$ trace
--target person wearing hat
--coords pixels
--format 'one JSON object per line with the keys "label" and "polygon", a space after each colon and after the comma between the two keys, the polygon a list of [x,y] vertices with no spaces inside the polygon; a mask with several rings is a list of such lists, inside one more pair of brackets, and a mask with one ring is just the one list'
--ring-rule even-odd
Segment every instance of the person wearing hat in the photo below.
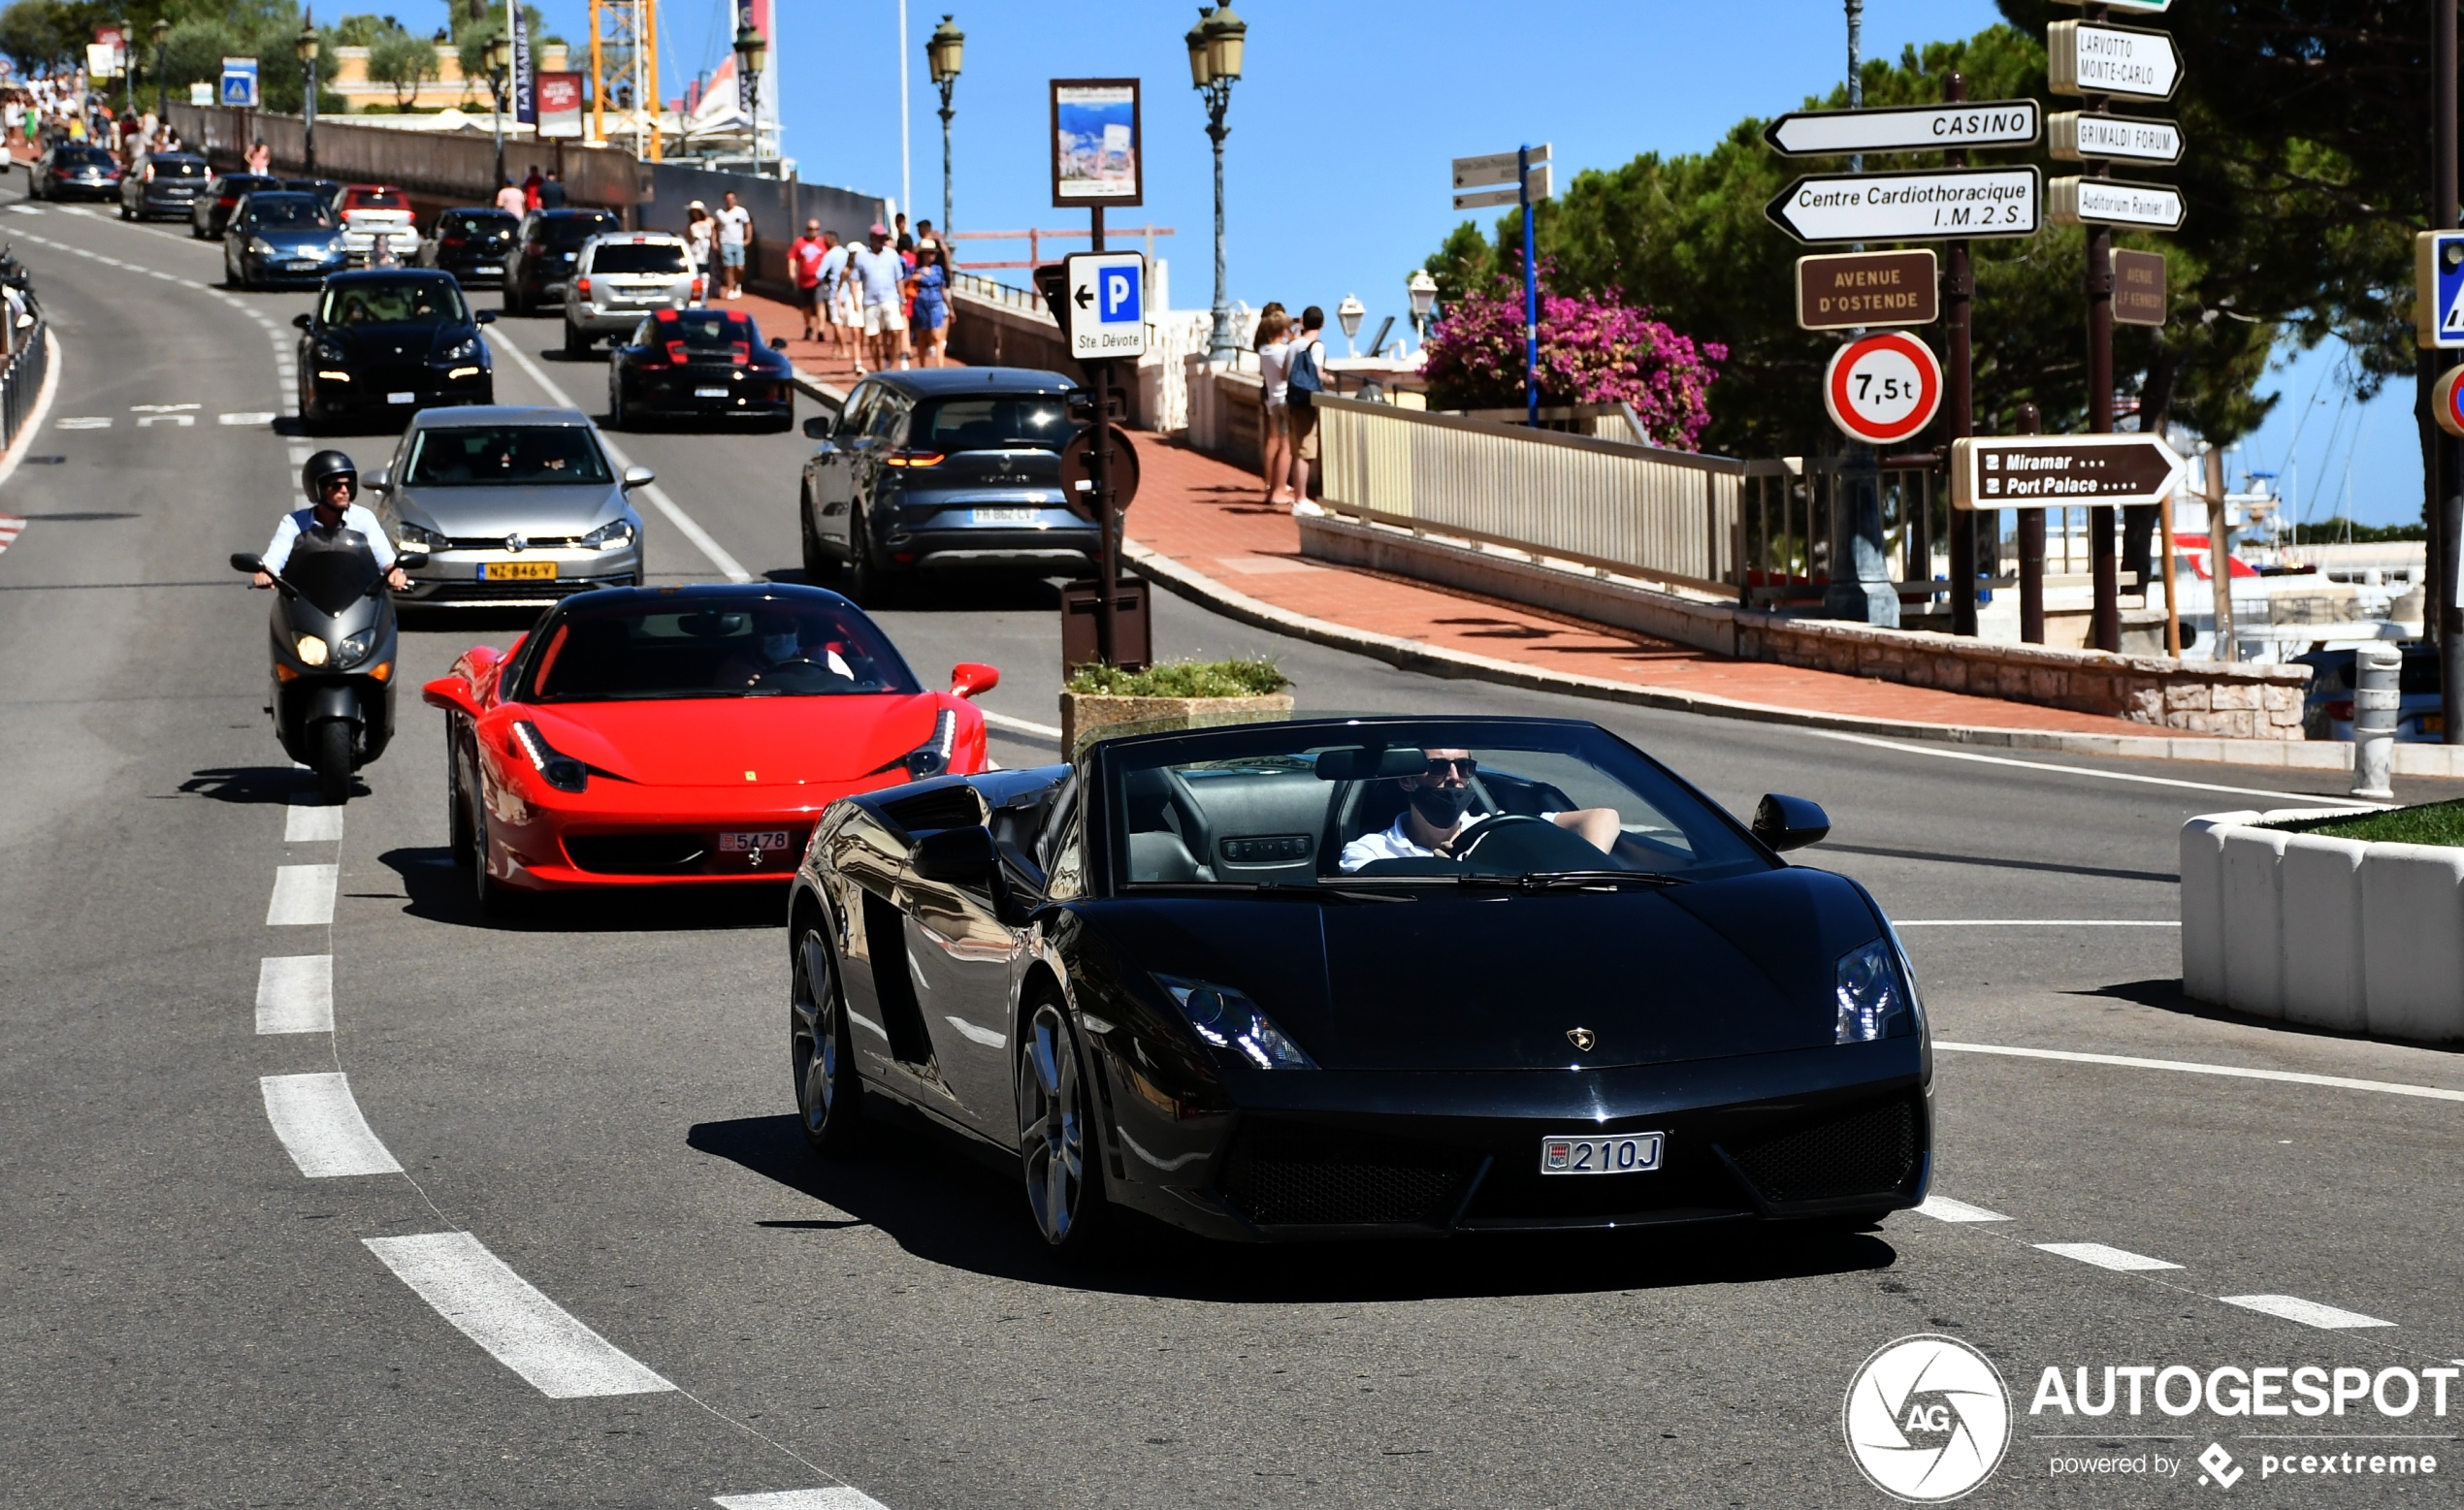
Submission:
{"label": "person wearing hat", "polygon": [[856,282],[860,303],[863,338],[867,356],[877,369],[888,369],[894,355],[898,368],[908,367],[902,285],[908,273],[905,262],[890,245],[890,230],[878,221],[867,228],[867,245],[852,256],[849,274]]}
{"label": "person wearing hat", "polygon": [[716,227],[707,210],[705,203],[697,199],[688,205],[688,220],[684,234],[697,275],[706,276],[712,261],[714,236]]}

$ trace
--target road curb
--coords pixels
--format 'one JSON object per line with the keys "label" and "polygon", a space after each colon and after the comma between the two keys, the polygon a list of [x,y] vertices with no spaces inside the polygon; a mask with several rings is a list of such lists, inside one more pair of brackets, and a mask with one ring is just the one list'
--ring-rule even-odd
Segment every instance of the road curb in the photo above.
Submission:
{"label": "road curb", "polygon": [[0,457],[0,484],[4,484],[18,467],[47,418],[54,400],[64,363],[62,345],[47,322],[45,328],[47,350],[47,372],[33,406],[20,429],[16,438]]}
{"label": "road curb", "polygon": [[[1123,540],[1123,559],[1134,570],[1170,592],[1249,626],[1375,658],[1403,668],[1442,677],[1472,679],[1703,716],[1967,746],[2292,769],[2348,770],[2353,747],[2340,742],[2266,741],[2152,735],[2134,736],[1903,722],[1777,707],[1549,670],[1373,632],[1291,612],[1249,596],[1135,541]],[[2397,746],[2400,773],[2429,776],[2464,776],[2464,770],[2428,757],[2444,746]],[[2415,769],[2406,772],[2402,757],[2414,750],[2422,755]]]}

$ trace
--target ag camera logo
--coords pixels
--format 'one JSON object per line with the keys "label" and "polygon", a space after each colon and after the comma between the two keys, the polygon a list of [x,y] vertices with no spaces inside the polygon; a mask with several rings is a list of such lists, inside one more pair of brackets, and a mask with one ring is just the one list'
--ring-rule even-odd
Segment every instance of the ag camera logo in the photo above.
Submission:
{"label": "ag camera logo", "polygon": [[1940,1503],[1960,1498],[1983,1484],[1998,1465],[2010,1441],[2011,1404],[2006,1385],[1991,1360],[1959,1339],[1935,1333],[1900,1338],[1876,1351],[1858,1368],[1843,1402],[1843,1431],[1850,1455],[1869,1482],[1891,1496],[1913,1503]]}

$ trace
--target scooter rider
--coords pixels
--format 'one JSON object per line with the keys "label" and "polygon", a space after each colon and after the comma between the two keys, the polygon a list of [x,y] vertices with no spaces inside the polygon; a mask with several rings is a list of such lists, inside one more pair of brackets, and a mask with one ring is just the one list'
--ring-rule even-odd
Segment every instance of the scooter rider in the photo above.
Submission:
{"label": "scooter rider", "polygon": [[262,556],[263,568],[250,578],[253,588],[270,588],[288,562],[295,544],[306,534],[319,544],[334,542],[340,533],[353,530],[364,539],[393,591],[406,591],[409,581],[396,562],[394,548],[373,512],[355,502],[359,478],[353,460],[340,451],[328,449],[311,456],[303,468],[302,483],[311,506],[286,514]]}

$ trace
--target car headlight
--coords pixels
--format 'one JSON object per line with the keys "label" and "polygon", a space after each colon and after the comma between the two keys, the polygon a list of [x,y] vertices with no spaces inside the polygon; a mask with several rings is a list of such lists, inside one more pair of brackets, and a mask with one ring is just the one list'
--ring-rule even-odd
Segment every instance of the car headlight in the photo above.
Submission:
{"label": "car headlight", "polygon": [[319,361],[329,363],[341,363],[347,361],[347,353],[337,345],[329,341],[319,340],[314,347],[314,354]]}
{"label": "car headlight", "polygon": [[630,519],[621,517],[591,531],[580,538],[579,545],[598,550],[615,549],[632,544],[635,537],[635,529]]}
{"label": "car headlight", "polygon": [[1899,971],[1889,939],[1876,940],[1839,958],[1835,968],[1836,1044],[1873,1042],[1913,1032],[1912,995]]}
{"label": "car headlight", "polygon": [[448,548],[450,542],[448,537],[437,531],[406,521],[397,523],[396,535],[397,544],[402,547],[432,552]]}
{"label": "car headlight", "polygon": [[582,762],[556,751],[547,742],[535,724],[527,721],[518,721],[511,725],[514,741],[545,781],[557,789],[578,793],[586,788],[589,771]]}
{"label": "car headlight", "polygon": [[304,664],[313,667],[324,666],[331,657],[330,648],[325,640],[312,634],[302,634],[296,639],[295,650],[298,658]]}
{"label": "car headlight", "polygon": [[954,711],[946,708],[938,712],[930,740],[904,756],[904,762],[912,780],[922,780],[940,775],[948,770],[955,745],[956,718]]}
{"label": "car headlight", "polygon": [[272,257],[277,255],[276,248],[270,242],[261,238],[251,238],[248,243],[248,250],[254,255],[261,257]]}
{"label": "car headlight", "polygon": [[343,639],[336,649],[336,662],[340,667],[348,668],[357,664],[367,657],[373,643],[374,633],[373,629],[360,631]]}
{"label": "car headlight", "polygon": [[1244,992],[1212,982],[1156,975],[1152,978],[1170,994],[1201,1040],[1248,1065],[1262,1070],[1317,1068],[1309,1055],[1263,1012]]}
{"label": "car headlight", "polygon": [[442,354],[438,360],[446,363],[461,362],[476,356],[481,348],[476,337],[462,340]]}

